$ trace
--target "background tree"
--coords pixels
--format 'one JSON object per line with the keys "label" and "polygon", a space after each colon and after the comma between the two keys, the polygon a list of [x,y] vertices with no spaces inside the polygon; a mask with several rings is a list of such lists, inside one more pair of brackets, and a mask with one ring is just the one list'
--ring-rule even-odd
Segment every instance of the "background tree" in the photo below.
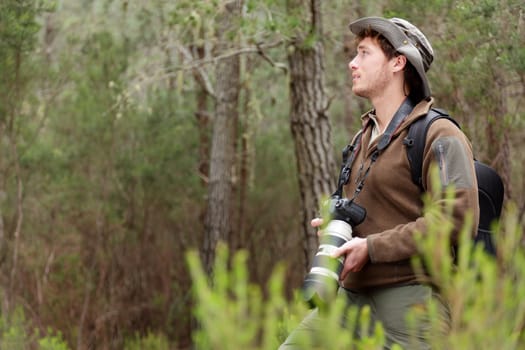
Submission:
{"label": "background tree", "polygon": [[[211,148],[210,165],[208,189],[209,193],[206,226],[206,231],[202,253],[205,265],[210,272],[214,261],[216,243],[220,240],[229,241],[232,227],[232,200],[234,175],[232,171],[236,164],[235,149],[237,130],[239,102],[239,84],[240,68],[239,57],[236,55],[220,60],[217,67],[216,104]],[[241,16],[242,1],[232,1],[224,4],[224,12],[218,22],[218,33],[221,44],[217,48],[218,52],[224,52],[233,45],[228,44],[230,38],[235,38],[239,25],[235,25]]]}
{"label": "background tree", "polygon": [[0,6],[0,64],[3,68],[0,77],[0,138],[2,144],[0,160],[0,201],[1,205],[0,214],[0,260],[2,288],[2,314],[8,315],[13,311],[18,289],[21,287],[19,277],[22,228],[24,221],[24,203],[26,180],[29,174],[24,170],[21,160],[28,148],[33,143],[39,132],[39,123],[45,117],[44,113],[39,113],[35,119],[30,116],[37,110],[23,103],[36,97],[32,87],[37,85],[38,72],[31,55],[36,45],[36,36],[40,28],[37,22],[37,17],[44,9],[38,1],[24,0],[26,1],[4,1]]}
{"label": "background tree", "polygon": [[321,1],[288,1],[287,8],[290,16],[297,18],[300,24],[295,33],[288,56],[290,71],[290,119],[292,134],[294,141],[299,181],[299,187],[301,199],[301,224],[304,235],[304,249],[306,268],[308,268],[318,246],[316,230],[309,225],[312,218],[318,217],[321,200],[335,190],[335,161],[333,157],[331,127],[327,113],[329,106],[325,88],[325,76]]}

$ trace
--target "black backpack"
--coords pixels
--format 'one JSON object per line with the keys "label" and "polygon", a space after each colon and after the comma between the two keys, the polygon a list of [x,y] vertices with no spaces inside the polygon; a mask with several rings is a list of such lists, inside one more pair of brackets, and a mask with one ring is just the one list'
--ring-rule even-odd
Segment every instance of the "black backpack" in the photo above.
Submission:
{"label": "black backpack", "polygon": [[[503,205],[504,193],[504,187],[502,179],[496,171],[487,165],[474,159],[475,169],[478,185],[478,192],[480,213],[480,217],[475,242],[483,245],[486,252],[494,256],[496,255],[496,247],[492,236],[491,225],[494,220],[499,219]],[[460,127],[458,123],[449,115],[444,111],[433,107],[426,115],[413,122],[409,128],[408,134],[404,141],[407,151],[407,155],[410,163],[413,182],[417,184],[423,192],[422,181],[422,164],[427,132],[431,124],[436,120],[441,118],[445,118],[453,122],[456,126]]]}

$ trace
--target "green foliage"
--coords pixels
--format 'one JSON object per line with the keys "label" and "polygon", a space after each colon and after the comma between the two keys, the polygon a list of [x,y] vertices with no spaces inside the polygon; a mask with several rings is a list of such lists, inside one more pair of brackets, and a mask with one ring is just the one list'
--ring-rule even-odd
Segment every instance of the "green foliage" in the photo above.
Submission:
{"label": "green foliage", "polygon": [[18,307],[13,311],[8,319],[4,314],[0,319],[0,349],[23,350],[27,349],[30,340],[26,330],[26,319],[22,308]]}
{"label": "green foliage", "polygon": [[131,339],[126,340],[124,350],[165,350],[170,349],[170,344],[168,340],[164,335],[160,334],[159,335],[149,332],[146,336],[142,337],[138,335]]}
{"label": "green foliage", "polygon": [[[263,302],[261,290],[254,286],[249,284],[246,266],[248,256],[244,253],[238,253],[234,258],[232,273],[228,272],[228,253],[225,246],[219,246],[217,250],[213,280],[209,282],[203,270],[197,253],[193,252],[188,253],[187,259],[194,285],[194,291],[197,302],[195,310],[195,315],[199,321],[200,328],[195,332],[193,337],[197,349],[250,349],[258,345],[258,338],[261,334],[263,344],[268,348],[276,348],[278,344],[276,336],[279,332],[279,322],[276,322],[275,315],[281,312],[284,306],[282,278],[283,271],[282,267],[276,271],[275,276],[270,282],[268,290],[269,296],[267,304]],[[239,326],[243,328],[239,333]]]}
{"label": "green foliage", "polygon": [[[523,332],[525,328],[525,300],[515,297],[525,293],[525,251],[521,242],[523,230],[518,221],[518,213],[514,204],[509,203],[502,221],[493,223],[494,236],[498,250],[498,258],[487,255],[481,245],[475,245],[471,235],[472,220],[467,219],[461,232],[457,254],[457,263],[451,254],[448,242],[452,228],[450,221],[451,209],[449,205],[442,207],[438,204],[432,204],[427,197],[426,208],[426,216],[432,219],[426,233],[417,238],[422,251],[421,257],[413,262],[418,269],[425,268],[430,274],[434,284],[439,287],[442,295],[449,305],[452,322],[451,329],[447,337],[433,337],[432,341],[436,348],[459,349],[497,348],[506,349],[516,349],[524,346]],[[430,310],[434,310],[433,325],[439,329],[441,322],[435,306],[430,305]],[[450,190],[446,197],[452,196]]]}
{"label": "green foliage", "polygon": [[12,312],[9,318],[4,317],[0,318],[0,349],[19,350],[26,350],[32,348],[32,344],[36,343],[39,350],[69,350],[69,347],[63,338],[61,332],[59,331],[55,333],[53,330],[49,329],[46,336],[40,336],[37,329],[33,334],[27,331],[30,325],[29,321],[26,318],[23,309],[18,307]]}
{"label": "green foliage", "polygon": [[15,113],[15,106],[20,106],[24,100],[22,92],[24,88],[32,78],[31,74],[36,71],[35,67],[30,64],[31,60],[30,55],[37,44],[38,32],[42,29],[37,17],[44,12],[51,10],[52,6],[45,1],[37,0],[5,0],[0,3],[0,67],[2,74],[0,74],[0,90],[3,92],[0,95],[0,122],[4,122],[7,118],[6,114],[12,114],[8,116],[12,118]]}
{"label": "green foliage", "polygon": [[2,39],[0,42],[0,52],[5,53],[15,49],[24,52],[31,51],[36,41],[36,34],[40,28],[35,18],[40,10],[39,3],[42,1],[30,0],[17,1],[9,0],[3,0],[0,5],[0,23],[3,23],[0,27],[0,35]]}
{"label": "green foliage", "polygon": [[34,68],[29,64],[30,60],[28,57],[35,46],[38,32],[40,28],[36,18],[41,10],[38,5],[39,1],[31,0],[17,1],[9,0],[0,2],[0,67],[1,71],[0,78],[0,119],[2,125],[8,124],[8,130],[12,130],[14,123],[15,117],[20,111],[20,107],[24,101],[23,93],[28,85],[31,78],[30,74]]}
{"label": "green foliage", "polygon": [[66,342],[64,340],[62,336],[61,332],[57,332],[54,335],[52,331],[48,331],[48,335],[38,340],[39,348],[39,350],[68,350],[70,349]]}
{"label": "green foliage", "polygon": [[[283,288],[284,272],[283,266],[278,265],[272,275],[264,292],[257,286],[250,284],[247,272],[248,257],[246,252],[240,251],[235,254],[230,266],[228,262],[228,251],[224,245],[218,245],[214,273],[210,280],[203,271],[197,252],[188,252],[187,260],[194,285],[193,290],[196,302],[195,315],[199,325],[193,336],[196,349],[274,349],[278,346],[309,311],[298,292],[292,305],[285,301]],[[367,328],[370,320],[369,308],[365,308],[358,316],[356,308],[345,308],[345,300],[341,298],[336,300],[333,306],[323,311],[323,325],[319,333],[299,340],[304,347],[309,348],[313,342],[323,344],[323,348],[342,349],[353,346],[357,349],[382,349],[384,342],[384,331],[380,325],[372,330]],[[359,329],[363,334],[370,334],[360,339],[353,339],[352,332],[341,326],[342,317],[352,320],[358,317],[364,326]]]}

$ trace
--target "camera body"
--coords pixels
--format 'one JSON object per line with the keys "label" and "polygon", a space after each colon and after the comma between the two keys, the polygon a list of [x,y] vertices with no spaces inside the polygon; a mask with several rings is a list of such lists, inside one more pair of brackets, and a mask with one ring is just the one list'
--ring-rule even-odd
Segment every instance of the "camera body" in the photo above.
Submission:
{"label": "camera body", "polygon": [[339,277],[343,267],[344,257],[332,258],[331,256],[334,251],[352,238],[352,228],[363,222],[366,217],[366,210],[351,200],[334,196],[327,201],[329,213],[331,219],[323,230],[320,239],[319,247],[313,261],[311,269],[304,279],[302,290],[303,296],[310,307],[322,307],[335,297],[339,283]]}

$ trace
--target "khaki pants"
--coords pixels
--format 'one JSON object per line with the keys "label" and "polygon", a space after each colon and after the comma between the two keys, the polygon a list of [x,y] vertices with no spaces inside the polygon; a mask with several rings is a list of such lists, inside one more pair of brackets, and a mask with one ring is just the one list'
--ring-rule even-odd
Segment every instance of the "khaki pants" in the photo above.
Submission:
{"label": "khaki pants", "polygon": [[[441,332],[446,333],[450,327],[450,315],[446,306],[438,295],[428,286],[417,284],[413,285],[401,286],[377,289],[366,293],[357,293],[341,288],[339,294],[346,297],[349,305],[354,305],[360,308],[367,304],[370,308],[372,325],[379,321],[383,325],[387,338],[385,349],[389,349],[394,343],[400,345],[404,349],[430,349],[427,339],[430,331],[430,324],[426,310],[426,305],[430,298],[434,298],[438,302]],[[299,337],[310,337],[315,340],[315,334],[322,324],[322,318],[315,309],[300,324],[288,337],[278,350],[296,350],[301,348],[296,345]],[[407,324],[406,319],[407,312],[415,307],[423,311],[417,320],[415,329]],[[342,322],[350,333],[356,329],[355,320],[346,320]],[[373,332],[373,327],[368,328]],[[359,337],[358,332],[355,336]]]}

